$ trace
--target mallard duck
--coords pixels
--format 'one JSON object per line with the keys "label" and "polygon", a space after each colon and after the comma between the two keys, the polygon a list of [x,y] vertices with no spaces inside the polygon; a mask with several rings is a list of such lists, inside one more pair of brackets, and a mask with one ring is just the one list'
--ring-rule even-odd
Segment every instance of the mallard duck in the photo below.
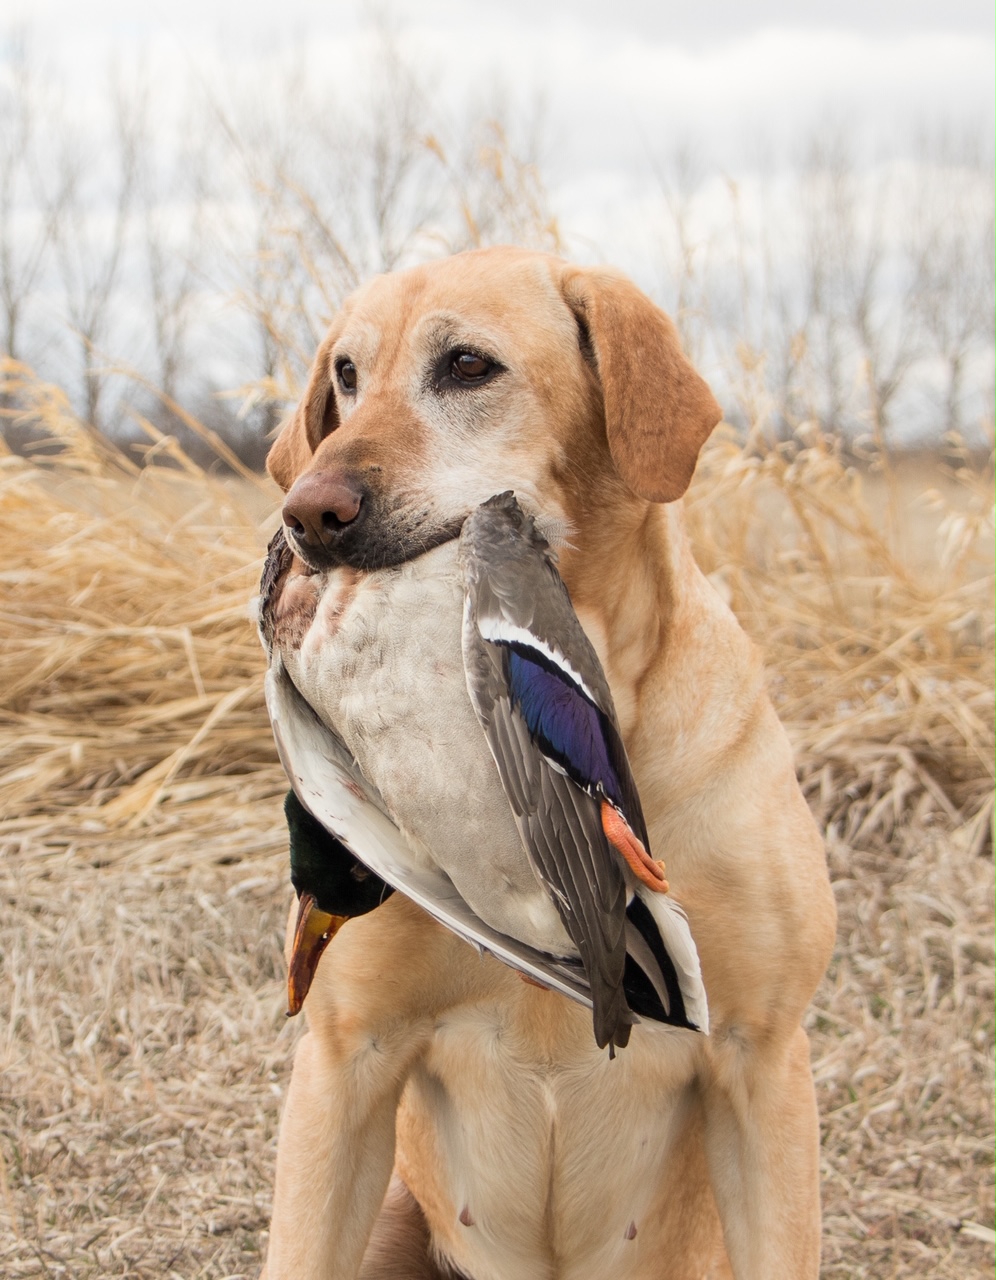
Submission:
{"label": "mallard duck", "polygon": [[604,674],[575,614],[546,539],[509,492],[487,501],[465,521],[460,537],[398,567],[360,575],[349,569],[308,574],[278,533],[261,583],[261,632],[270,656],[265,692],[278,749],[299,802],[372,872],[412,898],[443,924],[538,982],[591,1006],[598,1046],[624,1046],[638,1014],[689,1030],[708,1030],[708,1014],[696,950],[683,911],[669,895],[664,870],[649,854],[646,827]]}

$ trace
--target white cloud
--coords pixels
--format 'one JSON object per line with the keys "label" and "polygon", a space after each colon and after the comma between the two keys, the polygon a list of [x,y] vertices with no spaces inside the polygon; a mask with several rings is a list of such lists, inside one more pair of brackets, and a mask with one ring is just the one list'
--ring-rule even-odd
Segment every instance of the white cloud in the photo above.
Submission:
{"label": "white cloud", "polygon": [[[499,79],[521,93],[543,95],[564,167],[637,169],[683,140],[698,142],[723,166],[735,165],[755,135],[780,144],[831,118],[864,133],[873,148],[894,150],[919,120],[977,121],[991,131],[993,84],[992,40],[984,23],[968,24],[965,17],[986,12],[989,6],[892,6],[892,30],[871,30],[856,19],[850,30],[832,23],[830,14],[848,15],[847,7],[823,5],[827,27],[814,27],[811,4],[804,24],[787,18],[799,10],[774,1],[750,9],[769,21],[766,27],[730,26],[731,5],[700,6],[677,32],[654,17],[663,7],[616,0],[608,23],[603,5],[555,3],[529,11],[519,0],[502,0],[485,8],[458,6],[451,0],[394,6],[393,26],[441,95],[457,99],[470,87]],[[363,6],[284,0],[278,16],[270,4],[196,3],[191,0],[137,7],[129,0],[96,0],[85,7],[62,0],[32,0],[19,15],[81,93],[113,52],[126,64],[145,54],[154,60],[160,79],[193,64],[210,72],[221,63],[251,65],[278,50],[299,48],[314,67],[347,92],[361,90],[371,27]],[[922,29],[933,11],[937,29]],[[718,20],[707,36],[710,9]],[[890,5],[867,7],[880,13]]]}

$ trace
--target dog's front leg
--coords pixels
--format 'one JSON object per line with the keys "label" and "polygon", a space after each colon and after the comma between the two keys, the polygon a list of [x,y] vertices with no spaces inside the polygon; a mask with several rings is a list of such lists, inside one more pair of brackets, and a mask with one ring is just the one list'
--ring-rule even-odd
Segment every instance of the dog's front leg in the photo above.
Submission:
{"label": "dog's front leg", "polygon": [[[396,1115],[403,1089],[415,1063],[430,1045],[437,1018],[456,1001],[467,996],[490,970],[457,938],[437,925],[399,892],[375,910],[344,925],[324,953],[304,1006],[310,1030],[298,1047],[280,1129],[274,1201],[265,1280],[354,1280],[388,1188],[394,1160]],[[296,912],[293,908],[288,923],[289,954]]]}
{"label": "dog's front leg", "polygon": [[800,1026],[778,1052],[757,1050],[736,1036],[718,1036],[712,1075],[706,1089],[706,1146],[712,1186],[722,1222],[727,1251],[736,1280],[817,1280],[820,1254],[819,1128],[807,1037]]}
{"label": "dog's front leg", "polygon": [[312,1031],[303,1038],[297,1051],[279,1138],[274,1205],[266,1274],[269,1280],[349,1280],[357,1274],[370,1233],[388,1188],[394,1160],[395,1116],[404,1081],[394,1054],[386,1054],[366,1035],[360,1043],[348,1043],[349,1037],[331,1039]]}

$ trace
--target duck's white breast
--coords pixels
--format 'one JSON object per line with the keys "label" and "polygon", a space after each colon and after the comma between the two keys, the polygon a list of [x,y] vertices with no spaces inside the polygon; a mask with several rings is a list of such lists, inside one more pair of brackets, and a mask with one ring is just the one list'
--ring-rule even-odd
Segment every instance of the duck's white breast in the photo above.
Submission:
{"label": "duck's white breast", "polygon": [[324,577],[314,617],[298,646],[280,644],[284,663],[295,685],[327,725],[343,739],[404,834],[416,858],[442,867],[471,908],[492,927],[553,954],[575,954],[554,907],[530,868],[494,763],[467,691],[461,645],[464,590],[453,541],[398,568],[359,575],[351,570],[335,570]]}

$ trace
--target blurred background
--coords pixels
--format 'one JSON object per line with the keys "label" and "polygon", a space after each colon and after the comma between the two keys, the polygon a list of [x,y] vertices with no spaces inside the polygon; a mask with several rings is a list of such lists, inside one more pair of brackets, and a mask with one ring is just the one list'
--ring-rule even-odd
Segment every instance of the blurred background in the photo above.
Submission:
{"label": "blurred background", "polygon": [[811,417],[853,439],[874,432],[899,447],[936,442],[954,429],[977,451],[989,448],[993,398],[993,75],[991,6],[978,2],[791,5],[788,0],[691,6],[684,14],[655,3],[547,3],[538,14],[517,0],[473,12],[445,0],[380,8],[290,0],[277,15],[262,4],[135,6],[111,0],[83,9],[62,0],[36,0],[0,32],[0,349],[66,390],[75,412],[118,441],[149,445],[146,420],[198,450],[170,402],[198,416],[255,467],[339,300],[370,274],[476,245],[512,241],[621,266],[677,318],[688,348],[714,386],[731,422],[744,427],[762,411],[782,437]]}
{"label": "blurred background", "polygon": [[290,895],[280,771],[261,698],[263,656],[248,612],[280,499],[261,467],[275,428],[299,392],[319,338],[342,298],[369,275],[474,246],[509,241],[625,268],[671,315],[725,410],[684,504],[698,562],[766,656],[771,694],[794,745],[801,784],[824,834],[841,923],[833,963],[807,1017],[823,1127],[824,1277],[960,1280],[993,1272],[993,11],[978,0],[664,5],[635,0],[457,3],[261,3],[8,0],[0,27],[0,641],[0,1274],[6,1277],[252,1278],[265,1252],[279,1107],[301,1025],[286,1020],[281,936]]}

